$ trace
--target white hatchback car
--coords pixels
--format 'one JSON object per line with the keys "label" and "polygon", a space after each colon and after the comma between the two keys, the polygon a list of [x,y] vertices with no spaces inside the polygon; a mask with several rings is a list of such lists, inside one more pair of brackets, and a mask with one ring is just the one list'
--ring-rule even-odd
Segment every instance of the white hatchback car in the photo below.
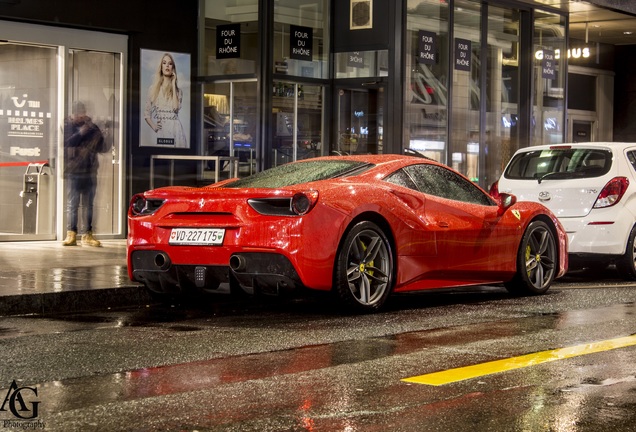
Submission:
{"label": "white hatchback car", "polygon": [[570,268],[587,267],[600,270],[613,262],[623,277],[632,280],[636,279],[636,143],[610,143],[598,142],[535,146],[518,150],[507,165],[501,177],[491,188],[490,192],[495,198],[500,193],[512,193],[519,199],[542,203],[557,216],[568,233]]}

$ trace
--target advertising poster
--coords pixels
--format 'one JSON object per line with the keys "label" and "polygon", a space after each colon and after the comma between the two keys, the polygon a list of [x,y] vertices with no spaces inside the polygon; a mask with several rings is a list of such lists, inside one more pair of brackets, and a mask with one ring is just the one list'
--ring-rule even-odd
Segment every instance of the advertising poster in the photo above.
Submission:
{"label": "advertising poster", "polygon": [[186,149],[190,148],[190,135],[191,77],[190,54],[141,49],[140,90],[141,99],[140,132],[140,147],[157,147]]}

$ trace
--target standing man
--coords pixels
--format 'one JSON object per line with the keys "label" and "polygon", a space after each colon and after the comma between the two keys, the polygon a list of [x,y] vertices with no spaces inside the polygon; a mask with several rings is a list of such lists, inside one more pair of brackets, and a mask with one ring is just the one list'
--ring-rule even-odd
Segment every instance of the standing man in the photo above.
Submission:
{"label": "standing man", "polygon": [[83,223],[80,227],[83,234],[81,238],[82,244],[97,247],[101,246],[100,242],[93,237],[92,219],[93,215],[93,206],[97,183],[98,153],[103,153],[109,150],[106,146],[102,132],[86,113],[85,105],[79,100],[73,103],[71,116],[66,119],[64,132],[65,158],[65,171],[67,194],[67,237],[63,242],[63,246],[73,246],[77,245],[78,221],[78,212],[81,200],[83,211]]}

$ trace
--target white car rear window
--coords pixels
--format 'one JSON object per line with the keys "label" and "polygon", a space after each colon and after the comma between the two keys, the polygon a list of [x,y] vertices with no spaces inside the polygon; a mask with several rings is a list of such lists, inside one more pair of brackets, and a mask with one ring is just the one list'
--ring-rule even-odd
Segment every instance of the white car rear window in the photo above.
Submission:
{"label": "white car rear window", "polygon": [[515,155],[504,173],[504,177],[509,179],[536,180],[540,181],[545,178],[556,179],[566,179],[571,178],[575,179],[597,177],[604,175],[610,170],[612,162],[612,152],[604,149],[557,147],[555,148],[524,152]]}

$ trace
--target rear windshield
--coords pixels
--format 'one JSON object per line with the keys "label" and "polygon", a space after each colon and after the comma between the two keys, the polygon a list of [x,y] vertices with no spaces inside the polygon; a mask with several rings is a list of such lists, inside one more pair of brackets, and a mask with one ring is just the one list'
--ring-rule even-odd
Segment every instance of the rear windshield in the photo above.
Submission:
{"label": "rear windshield", "polygon": [[306,161],[281,165],[238,180],[222,186],[228,188],[278,188],[308,182],[323,180],[357,174],[371,167],[373,165],[363,162],[355,161],[333,160],[323,160],[319,161]]}
{"label": "rear windshield", "polygon": [[610,169],[612,161],[612,154],[609,150],[585,148],[570,148],[564,147],[525,152],[515,155],[504,174],[505,178],[512,179],[533,179],[537,180],[599,177],[607,173]]}

